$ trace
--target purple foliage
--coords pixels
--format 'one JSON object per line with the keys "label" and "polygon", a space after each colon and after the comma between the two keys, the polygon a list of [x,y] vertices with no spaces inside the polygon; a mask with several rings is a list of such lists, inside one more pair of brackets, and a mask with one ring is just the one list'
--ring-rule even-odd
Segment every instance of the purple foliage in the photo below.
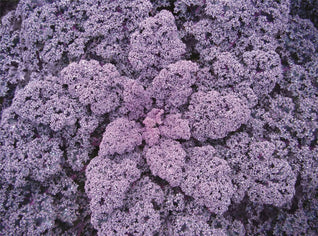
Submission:
{"label": "purple foliage", "polygon": [[86,36],[98,38],[98,42],[93,42],[91,47],[93,52],[98,56],[102,57],[107,62],[115,61],[125,63],[125,65],[120,65],[118,69],[122,69],[126,71],[130,71],[133,69],[126,65],[128,52],[127,47],[128,49],[127,41],[131,34],[133,32],[137,29],[140,22],[148,17],[148,15],[152,8],[152,4],[147,0],[132,0],[128,2],[124,0],[108,1],[100,1],[97,5],[94,0],[85,1],[81,1],[88,7],[86,14],[88,18],[83,24],[83,28]]}
{"label": "purple foliage", "polygon": [[107,126],[105,131],[103,135],[103,138],[100,145],[99,155],[103,156],[112,155],[116,153],[119,154],[123,154],[130,151],[134,150],[134,148],[142,143],[142,139],[141,130],[135,121],[130,121],[125,118],[118,118],[112,122]]}
{"label": "purple foliage", "polygon": [[53,131],[58,131],[67,126],[71,126],[75,124],[78,118],[82,116],[84,112],[84,110],[76,100],[72,100],[63,90],[61,85],[53,82],[57,78],[51,77],[44,81],[32,81],[25,87],[17,92],[12,105],[17,115],[24,119],[28,120],[32,123],[39,125],[40,124],[49,125]]}
{"label": "purple foliage", "polygon": [[18,69],[19,66],[21,66],[21,58],[19,58],[19,33],[12,25],[12,21],[15,21],[15,17],[13,12],[9,12],[7,15],[3,16],[1,20],[0,35],[1,35],[0,40],[0,58],[2,58],[0,61],[0,73],[1,77],[0,86],[0,97],[5,97],[8,93],[10,84],[16,84],[20,82],[25,81],[24,73],[20,72]]}
{"label": "purple foliage", "polygon": [[147,151],[146,149],[145,157],[152,173],[152,174],[168,181],[172,187],[179,186],[182,180],[182,168],[185,163],[185,158],[186,154],[181,145],[181,144],[176,141],[167,139],[161,141],[158,145],[150,147]]}
{"label": "purple foliage", "polygon": [[159,127],[160,132],[162,136],[172,139],[176,140],[179,139],[189,140],[191,134],[189,125],[189,121],[186,119],[182,119],[181,114],[177,113],[179,114],[173,114],[167,115],[162,126]]}
{"label": "purple foliage", "polygon": [[17,115],[12,107],[11,107],[3,111],[2,118],[0,124],[0,128],[1,136],[0,134],[1,146],[3,147],[7,146],[11,146],[14,147],[14,146],[17,141],[21,141],[28,142],[32,141],[36,135],[36,130],[35,132],[34,126],[27,121],[21,118]]}
{"label": "purple foliage", "polygon": [[99,231],[99,235],[139,235],[137,236],[146,235],[152,235],[156,233],[160,230],[160,215],[153,209],[153,205],[148,202],[137,202],[133,207],[129,208],[129,212],[117,211],[113,213],[108,221],[103,224],[101,230]]}
{"label": "purple foliage", "polygon": [[285,35],[284,39],[288,48],[287,54],[295,64],[304,64],[313,60],[315,60],[317,53],[318,48],[317,44],[318,40],[318,29],[314,27],[309,20],[300,19],[298,16],[294,18],[296,19],[292,19]]}
{"label": "purple foliage", "polygon": [[315,227],[314,225],[316,221],[315,217],[317,217],[313,214],[311,215],[301,210],[297,210],[294,214],[286,214],[280,215],[279,220],[281,224],[280,225],[275,227],[274,229],[274,233],[277,234],[282,234],[291,235],[295,233],[296,232],[301,235],[314,235],[317,233],[311,229]]}
{"label": "purple foliage", "polygon": [[125,203],[130,206],[134,205],[138,202],[145,202],[152,203],[154,207],[159,208],[163,203],[166,197],[164,192],[162,186],[160,186],[152,180],[147,176],[143,177],[142,176],[139,180],[134,182],[131,187],[125,199]]}
{"label": "purple foliage", "polygon": [[126,199],[124,200],[125,204],[125,208],[123,209],[114,211],[109,217],[107,221],[102,224],[101,228],[100,235],[111,235],[116,233],[126,235],[124,234],[143,235],[152,235],[159,232],[161,227],[159,210],[157,209],[162,203],[164,198],[164,194],[160,187],[156,184],[151,181],[148,177],[146,177],[136,181],[128,193]]}
{"label": "purple foliage", "polygon": [[111,112],[119,106],[122,92],[121,77],[114,65],[110,64],[100,65],[98,61],[93,60],[89,61],[82,60],[78,63],[72,63],[61,72],[61,84],[66,85],[71,96],[78,99],[84,105],[90,105],[92,112],[98,115]]}
{"label": "purple foliage", "polygon": [[143,120],[143,124],[148,128],[152,128],[156,127],[160,125],[162,125],[163,121],[162,120],[162,115],[164,114],[164,110],[160,109],[158,109],[154,108],[154,109],[147,113],[147,117]]}
{"label": "purple foliage", "polygon": [[163,107],[165,105],[167,109],[175,107],[179,107],[187,102],[188,97],[190,96],[193,91],[191,87],[196,81],[196,74],[199,70],[198,65],[192,62],[188,61],[178,61],[177,63],[171,64],[166,68],[161,70],[158,75],[153,79],[152,84],[151,91],[152,97],[156,99],[156,103],[159,107]]}
{"label": "purple foliage", "polygon": [[[67,60],[76,58],[77,59],[84,54],[85,42],[88,42],[83,38],[83,33],[78,30],[74,30],[74,26],[80,24],[81,18],[84,17],[84,9],[81,9],[76,6],[78,4],[56,3],[49,4],[39,1],[28,0],[24,1],[21,1],[17,8],[16,15],[17,18],[23,21],[19,23],[20,33],[20,46],[24,49],[21,54],[23,61],[20,66],[32,70],[41,70],[55,73],[68,64]],[[28,11],[28,15],[24,14]]]}
{"label": "purple foliage", "polygon": [[98,124],[98,119],[93,116],[83,116],[77,123],[78,127],[73,127],[68,130],[62,134],[59,135],[59,138],[64,140],[65,150],[67,157],[66,163],[75,171],[80,171],[84,166],[86,162],[90,159],[89,155],[93,150],[98,145],[91,141],[90,134],[97,128]]}
{"label": "purple foliage", "polygon": [[0,44],[0,235],[274,235],[318,235],[317,169],[318,91],[318,36],[313,1],[197,0],[115,0],[19,0],[14,8],[1,9]]}
{"label": "purple foliage", "polygon": [[150,67],[154,67],[160,69],[180,59],[182,54],[185,53],[185,46],[179,38],[177,29],[173,15],[168,10],[163,10],[155,16],[147,18],[140,23],[138,30],[131,35],[130,44],[129,60],[135,70],[139,71]]}
{"label": "purple foliage", "polygon": [[185,197],[182,193],[178,193],[174,194],[172,190],[167,192],[166,195],[164,203],[164,209],[167,209],[168,212],[175,212],[175,214],[183,212],[185,209],[186,204]]}
{"label": "purple foliage", "polygon": [[50,138],[46,136],[42,136],[28,143],[20,142],[16,143],[16,149],[10,145],[4,146],[0,148],[2,165],[1,167],[3,176],[7,182],[15,185],[16,186],[23,186],[28,178],[30,178],[36,181],[44,182],[61,171],[62,159],[63,154],[59,146],[58,140]]}
{"label": "purple foliage", "polygon": [[260,202],[277,206],[281,206],[285,204],[291,200],[295,193],[295,187],[296,177],[287,161],[272,157],[275,150],[275,146],[267,141],[262,142],[254,143],[251,146],[251,150],[249,154],[250,158],[249,162],[246,165],[246,170],[243,171],[250,177],[251,184],[248,190],[248,195],[251,200],[252,201],[257,203]]}
{"label": "purple foliage", "polygon": [[237,84],[238,83],[242,80],[244,79],[245,72],[244,68],[231,53],[227,52],[223,52],[225,53],[220,53],[213,64],[213,73],[215,77],[215,80],[210,81],[212,82],[214,86],[220,86],[224,87]]}
{"label": "purple foliage", "polygon": [[123,82],[124,86],[123,97],[123,110],[128,113],[129,120],[130,119],[137,119],[144,116],[145,114],[145,110],[151,109],[150,108],[152,104],[151,98],[149,92],[145,90],[141,83],[135,80],[129,79],[125,79]]}
{"label": "purple foliage", "polygon": [[257,105],[259,97],[258,99],[258,97],[254,91],[251,87],[251,82],[243,82],[235,86],[234,90],[241,99],[245,100],[245,103],[249,106],[247,107],[252,108]]}
{"label": "purple foliage", "polygon": [[4,224],[7,225],[3,233],[10,235],[10,234],[21,235],[26,234],[35,235],[39,235],[43,234],[52,228],[56,217],[56,213],[53,204],[53,199],[52,197],[40,194],[33,195],[33,199],[30,204],[25,205],[14,212],[7,212],[7,216],[11,215],[5,220]]}
{"label": "purple foliage", "polygon": [[[95,36],[106,35],[104,36],[109,37],[109,47],[118,40],[130,33],[136,28],[138,23],[148,16],[149,10],[150,12],[152,6],[149,0],[135,0],[127,2],[122,0],[118,1],[109,1],[104,3],[94,4],[94,0],[90,0],[85,3],[89,6],[88,10],[87,15],[91,17],[85,22],[84,27],[88,34]],[[111,36],[107,34],[112,33]]]}
{"label": "purple foliage", "polygon": [[193,217],[185,215],[180,215],[175,218],[170,224],[169,233],[169,235],[178,235],[182,236],[191,235],[213,235],[224,236],[227,234],[221,229],[214,229],[207,223],[195,217]]}
{"label": "purple foliage", "polygon": [[[0,225],[4,227],[2,232],[8,234],[15,234],[19,235],[26,234],[41,235],[49,232],[53,234],[55,230],[57,221],[62,221],[68,224],[74,224],[80,215],[78,201],[84,196],[78,192],[76,184],[72,181],[62,172],[59,173],[61,174],[51,178],[41,187],[45,190],[41,190],[38,184],[35,184],[29,181],[21,188],[17,187],[13,188],[12,185],[5,183],[1,183],[1,207],[0,209],[2,217],[0,221]],[[5,190],[6,194],[2,194]]]}
{"label": "purple foliage", "polygon": [[192,132],[193,137],[200,141],[205,141],[207,138],[214,139],[224,138],[228,133],[237,130],[242,124],[246,124],[250,116],[250,111],[246,105],[241,99],[234,95],[230,94],[226,95],[222,95],[216,91],[211,91],[207,92],[200,92],[194,93],[191,97],[189,108],[189,115]]}
{"label": "purple foliage", "polygon": [[140,171],[137,169],[136,164],[133,160],[127,158],[117,163],[115,161],[103,156],[98,156],[91,161],[86,170],[86,174],[87,180],[85,184],[85,190],[90,200],[90,208],[92,212],[92,224],[96,227],[100,227],[104,215],[110,214],[117,208],[121,207],[126,193],[129,189],[130,184],[135,181],[140,177]]}
{"label": "purple foliage", "polygon": [[186,19],[195,21],[202,13],[203,7],[205,5],[206,1],[204,0],[176,0],[174,3],[174,12],[178,17],[179,18],[186,18]]}
{"label": "purple foliage", "polygon": [[278,81],[280,81],[282,77],[282,72],[281,61],[279,56],[276,52],[272,51],[266,52],[259,50],[252,50],[254,51],[244,53],[243,56],[244,63],[246,64],[249,69],[249,73],[251,77],[252,86],[253,90],[258,96],[270,93],[273,89]]}
{"label": "purple foliage", "polygon": [[[200,57],[204,61],[208,61],[212,60],[218,55],[213,53],[215,51],[232,51],[236,50],[236,45],[242,36],[242,34],[247,35],[251,34],[250,26],[254,23],[253,15],[258,10],[248,1],[225,1],[206,1],[206,5],[201,15],[207,17],[201,17],[195,21],[186,21],[184,24],[186,33],[194,35],[194,36],[198,43],[194,46],[199,53],[200,51]],[[253,33],[256,31],[253,27]]]}
{"label": "purple foliage", "polygon": [[143,134],[143,138],[148,145],[151,146],[152,146],[158,143],[160,138],[160,131],[158,127],[158,126],[162,124],[161,116],[163,115],[164,111],[164,110],[154,108],[156,109],[153,109],[148,113],[146,118],[143,121],[144,126],[145,124],[145,128]]}
{"label": "purple foliage", "polygon": [[143,133],[143,137],[146,142],[149,146],[153,146],[159,142],[160,137],[164,137],[175,140],[180,139],[189,140],[191,134],[188,120],[182,119],[182,115],[178,113],[176,114],[172,114],[166,115],[165,119],[162,122],[162,117],[165,111],[161,109],[152,109],[147,115],[143,122],[145,128]]}
{"label": "purple foliage", "polygon": [[230,204],[230,199],[235,190],[231,182],[231,170],[226,161],[217,157],[214,148],[210,146],[203,147],[196,147],[188,151],[188,159],[184,175],[184,180],[181,184],[182,190],[188,195],[193,197],[199,205],[205,205],[212,213],[221,214],[225,212]]}

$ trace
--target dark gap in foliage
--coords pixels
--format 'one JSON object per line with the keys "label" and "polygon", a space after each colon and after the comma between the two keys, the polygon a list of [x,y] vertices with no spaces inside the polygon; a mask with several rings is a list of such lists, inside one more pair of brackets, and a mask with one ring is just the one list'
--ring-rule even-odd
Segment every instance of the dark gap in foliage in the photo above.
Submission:
{"label": "dark gap in foliage", "polygon": [[[175,0],[169,0],[168,2],[170,3],[166,6],[163,6],[157,7],[156,11],[159,12],[163,10],[167,10],[173,13],[174,11],[175,6],[174,5]],[[153,4],[156,4],[157,0],[151,0],[149,1]],[[149,15],[151,16],[155,15],[154,13],[153,15]]]}
{"label": "dark gap in foliage", "polygon": [[144,150],[144,149],[147,145],[145,141],[146,140],[142,140],[142,144],[137,147],[142,151]]}
{"label": "dark gap in foliage", "polygon": [[204,13],[204,9],[199,6],[191,4],[190,6],[187,6],[186,18],[187,18],[192,21],[194,22],[198,22],[201,18],[201,17]]}
{"label": "dark gap in foliage", "polygon": [[102,136],[105,131],[106,127],[110,122],[109,116],[110,115],[106,114],[101,118],[103,118],[101,122],[99,124],[97,128],[91,133],[91,137],[102,137]]}
{"label": "dark gap in foliage", "polygon": [[202,147],[203,146],[202,142],[198,141],[198,140],[193,138],[193,140],[192,138],[194,145],[195,143],[195,147]]}
{"label": "dark gap in foliage", "polygon": [[265,205],[263,209],[260,213],[260,217],[259,218],[262,223],[265,223],[263,222],[273,219],[271,220],[275,220],[280,212],[279,208],[269,205]]}
{"label": "dark gap in foliage", "polygon": [[270,94],[271,98],[272,97],[278,94],[282,94],[281,86],[277,83],[274,88]]}
{"label": "dark gap in foliage", "polygon": [[240,128],[235,131],[229,132],[226,137],[222,138],[223,139],[212,140],[208,140],[210,144],[215,145],[221,145],[226,146],[226,142],[229,138],[237,133],[239,133],[243,132],[247,130],[247,126],[246,124],[242,124],[240,127]]}
{"label": "dark gap in foliage", "polygon": [[154,175],[150,176],[151,180],[162,188],[164,188],[168,186],[169,185],[168,181],[165,180],[157,176],[152,176]]}
{"label": "dark gap in foliage", "polygon": [[263,16],[265,16],[267,21],[271,23],[275,22],[274,21],[274,19],[273,15],[267,12],[262,11],[261,14]]}
{"label": "dark gap in foliage", "polygon": [[198,61],[200,58],[200,53],[199,53],[196,51],[195,51],[191,53],[189,59],[189,60],[194,61]]}
{"label": "dark gap in foliage", "polygon": [[55,220],[55,225],[59,228],[63,230],[63,232],[65,232],[71,227],[73,226],[71,225],[69,225],[69,224],[58,219]]}
{"label": "dark gap in foliage", "polygon": [[70,61],[69,59],[66,51],[65,50],[62,54],[62,59],[61,59],[63,64],[66,66],[67,65],[71,62]]}
{"label": "dark gap in foliage", "polygon": [[67,84],[63,84],[62,87],[63,89],[67,91],[68,89],[68,85]]}
{"label": "dark gap in foliage", "polygon": [[[222,145],[222,146],[226,145],[226,137],[224,138],[216,139],[212,139],[208,138],[207,143],[214,147],[218,145]],[[235,132],[232,132],[227,135],[231,135],[231,133],[233,133]],[[234,133],[238,132],[239,131],[234,131],[236,132]]]}
{"label": "dark gap in foliage", "polygon": [[5,97],[0,97],[0,118],[2,118],[2,111],[6,108],[11,106],[13,98],[14,98],[16,87],[16,85],[8,83],[7,82],[7,86],[8,90]]}
{"label": "dark gap in foliage", "polygon": [[290,11],[290,14],[293,16],[297,15],[301,18],[305,19],[309,19],[314,25],[318,30],[318,5],[316,0],[293,0],[289,2],[291,3]]}
{"label": "dark gap in foliage", "polygon": [[185,56],[187,60],[194,61],[198,61],[200,58],[200,53],[195,49],[197,42],[197,41],[194,36],[195,35],[188,34],[182,39],[186,46],[186,54]]}
{"label": "dark gap in foliage", "polygon": [[228,211],[224,213],[224,216],[231,216],[235,219],[240,221],[247,226],[249,217],[246,207],[248,204],[249,199],[248,198],[246,194],[243,199],[240,203],[234,203],[229,206]]}
{"label": "dark gap in foliage", "polygon": [[301,176],[302,175],[298,174],[297,179],[295,185],[295,194],[291,202],[292,203],[290,208],[287,212],[290,214],[294,214],[299,208],[298,203],[299,205],[299,200],[302,198],[303,194],[303,190],[301,184]]}
{"label": "dark gap in foliage", "polygon": [[10,11],[16,9],[17,6],[19,2],[19,0],[1,0],[0,3],[0,18],[1,18],[5,15]]}
{"label": "dark gap in foliage", "polygon": [[161,207],[155,200],[151,200],[151,202],[153,206],[154,210],[160,210],[161,208]]}
{"label": "dark gap in foliage", "polygon": [[296,52],[292,52],[290,55],[294,62],[297,63],[300,59],[298,56]]}
{"label": "dark gap in foliage", "polygon": [[[103,57],[97,55],[93,53],[90,53],[86,55],[88,60],[95,60],[102,64],[102,65],[106,63],[106,62]],[[115,61],[113,61],[109,63],[115,64]]]}

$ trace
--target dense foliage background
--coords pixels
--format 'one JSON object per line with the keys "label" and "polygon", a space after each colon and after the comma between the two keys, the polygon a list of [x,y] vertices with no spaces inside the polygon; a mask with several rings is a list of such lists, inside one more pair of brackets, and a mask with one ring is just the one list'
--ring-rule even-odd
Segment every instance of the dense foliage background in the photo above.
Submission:
{"label": "dense foliage background", "polygon": [[317,119],[318,51],[318,2],[308,0],[243,0],[157,0],[75,0],[21,0],[0,2],[0,117],[0,235],[262,235],[317,235],[318,185]]}

